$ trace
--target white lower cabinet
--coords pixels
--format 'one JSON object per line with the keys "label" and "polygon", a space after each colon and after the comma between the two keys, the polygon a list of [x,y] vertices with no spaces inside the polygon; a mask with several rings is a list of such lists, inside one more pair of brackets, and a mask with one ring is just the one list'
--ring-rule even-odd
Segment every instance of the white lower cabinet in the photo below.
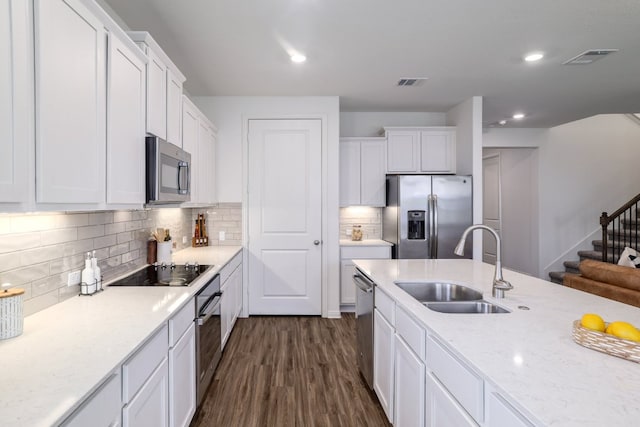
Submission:
{"label": "white lower cabinet", "polygon": [[[430,372],[426,376],[426,427],[477,427],[478,425],[466,412],[435,377]],[[493,427],[490,423],[486,425]]]}
{"label": "white lower cabinet", "polygon": [[192,321],[190,326],[174,347],[169,350],[169,403],[170,427],[187,427],[190,423],[196,409],[196,369],[195,362],[196,358],[195,351],[195,325]]}
{"label": "white lower cabinet", "polygon": [[341,248],[341,271],[340,294],[340,305],[347,305],[355,304],[355,285],[353,281],[353,275],[355,271],[355,266],[351,259],[387,259],[391,258],[391,247],[387,245],[383,245],[377,246],[373,245],[369,246],[363,246],[343,245]]}
{"label": "white lower cabinet", "polygon": [[121,401],[121,377],[119,370],[111,375],[82,405],[78,410],[61,425],[64,427],[84,427],[88,426],[103,427],[119,427],[121,423],[122,402]]}
{"label": "white lower cabinet", "polygon": [[221,322],[222,348],[224,348],[238,317],[242,306],[242,266],[239,264],[228,278],[223,287],[221,288],[223,293],[221,301]]}
{"label": "white lower cabinet", "polygon": [[424,419],[425,413],[424,409],[425,393],[425,366],[423,362],[409,347],[400,336],[395,335],[395,385],[394,389],[395,415],[395,420],[394,425],[398,427],[413,426],[420,427],[424,426]]}
{"label": "white lower cabinet", "polygon": [[488,387],[485,398],[486,410],[486,421],[485,425],[491,427],[533,427],[533,424],[530,422],[507,402],[502,395]]}
{"label": "white lower cabinet", "polygon": [[193,299],[171,317],[168,323],[169,349],[168,353],[169,371],[169,427],[183,427],[188,426],[196,410],[196,373],[195,340],[195,326],[194,322],[195,310],[195,302]]}
{"label": "white lower cabinet", "polygon": [[431,335],[427,336],[426,359],[427,365],[434,375],[446,388],[455,398],[466,411],[478,422],[482,422],[484,414],[484,381],[463,362],[455,356],[437,339]]}
{"label": "white lower cabinet", "polygon": [[242,309],[243,303],[243,298],[242,251],[226,264],[220,271],[220,276],[222,296],[220,303],[221,329],[221,345],[223,350]]}
{"label": "white lower cabinet", "polygon": [[168,393],[169,389],[168,382],[169,375],[167,358],[165,357],[132,400],[124,407],[123,414],[123,427],[168,427],[169,423],[169,398]]}
{"label": "white lower cabinet", "polygon": [[378,309],[374,309],[374,370],[373,374],[374,390],[385,413],[392,424],[394,419],[394,328],[392,324],[388,322]]}

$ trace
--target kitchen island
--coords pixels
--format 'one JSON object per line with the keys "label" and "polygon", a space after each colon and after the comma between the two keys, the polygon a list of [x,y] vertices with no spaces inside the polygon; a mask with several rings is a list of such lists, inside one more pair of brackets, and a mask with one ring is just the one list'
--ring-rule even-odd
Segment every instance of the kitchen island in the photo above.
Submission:
{"label": "kitchen island", "polygon": [[199,289],[243,248],[236,246],[224,247],[190,248],[174,254],[174,262],[184,262],[182,256],[196,257],[189,260],[215,265],[189,286],[137,287],[109,287],[107,282],[105,291],[91,296],[75,297],[25,318],[23,335],[0,342],[0,411],[0,427],[46,427],[59,425],[93,393],[126,360],[132,355],[196,294]]}
{"label": "kitchen island", "polygon": [[[426,329],[428,335],[443,343],[451,353],[484,380],[485,388],[494,389],[528,420],[522,425],[559,426],[636,426],[640,419],[640,366],[636,363],[584,348],[572,341],[572,322],[588,312],[598,313],[607,321],[621,320],[640,325],[640,312],[638,308],[571,289],[505,269],[504,276],[514,287],[502,300],[490,297],[494,266],[471,260],[354,260],[356,266],[377,284],[376,293],[381,292],[395,301],[396,307],[406,312]],[[482,291],[484,299],[512,311],[504,314],[451,314],[432,311],[395,285],[395,281],[445,281],[463,284]]]}

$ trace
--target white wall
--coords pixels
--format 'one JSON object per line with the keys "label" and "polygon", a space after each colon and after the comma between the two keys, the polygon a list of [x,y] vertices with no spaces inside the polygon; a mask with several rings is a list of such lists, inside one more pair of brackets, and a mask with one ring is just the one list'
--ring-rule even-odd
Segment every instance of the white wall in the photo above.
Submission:
{"label": "white wall", "polygon": [[340,112],[340,137],[362,137],[381,136],[382,129],[386,126],[441,126],[446,124],[446,113],[412,112]]}
{"label": "white wall", "polygon": [[538,150],[534,148],[504,148],[498,149],[486,148],[482,151],[484,156],[499,154],[500,163],[501,217],[502,263],[504,267],[534,276],[538,275],[539,240],[538,225]]}
{"label": "white wall", "polygon": [[537,148],[542,140],[547,139],[548,129],[536,128],[488,128],[483,130],[483,147],[488,147],[503,148],[507,147],[514,148],[523,148],[528,147],[533,148]]}
{"label": "white wall", "polygon": [[[340,317],[339,298],[339,196],[339,130],[340,122],[338,97],[241,97],[226,96],[222,97],[194,97],[193,101],[210,120],[218,127],[216,155],[216,182],[219,202],[242,202],[246,194],[246,174],[247,154],[243,148],[246,146],[245,136],[248,118],[323,118],[323,143],[326,148],[323,153],[323,174],[326,180],[323,184],[323,257],[326,261],[323,272],[323,316]],[[246,228],[246,202],[243,206],[243,221]],[[243,236],[249,236],[245,228]]]}
{"label": "white wall", "polygon": [[603,211],[612,212],[640,192],[640,126],[624,115],[600,115],[548,129],[548,138],[541,140],[539,151],[540,233],[540,273],[542,277],[551,265],[568,250],[599,228],[599,217]]}
{"label": "white wall", "polygon": [[[458,174],[471,174],[473,178],[473,224],[482,224],[482,107],[482,97],[476,96],[459,104],[446,113],[446,126],[457,126],[456,137],[456,168]],[[475,260],[482,260],[482,240],[481,231],[474,231],[473,256]]]}

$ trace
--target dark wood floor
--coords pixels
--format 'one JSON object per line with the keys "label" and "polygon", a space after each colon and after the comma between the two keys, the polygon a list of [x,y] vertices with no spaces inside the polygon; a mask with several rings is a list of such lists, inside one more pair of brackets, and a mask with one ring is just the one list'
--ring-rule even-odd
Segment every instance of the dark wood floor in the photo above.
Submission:
{"label": "dark wood floor", "polygon": [[359,374],[356,362],[355,340],[355,320],[353,315],[344,315],[342,319],[325,319],[318,317],[253,317],[238,320],[201,408],[191,424],[192,427],[237,426],[368,426],[389,426],[375,395],[369,390]]}

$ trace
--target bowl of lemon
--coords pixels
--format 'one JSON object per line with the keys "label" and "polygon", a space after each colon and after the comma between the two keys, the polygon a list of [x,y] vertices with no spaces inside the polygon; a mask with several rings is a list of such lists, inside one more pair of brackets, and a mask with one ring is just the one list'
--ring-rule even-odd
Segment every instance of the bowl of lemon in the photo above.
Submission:
{"label": "bowl of lemon", "polygon": [[630,323],[623,321],[615,321],[606,323],[599,315],[592,313],[588,313],[583,315],[580,320],[575,320],[573,324],[573,338],[575,342],[585,347],[625,359],[640,363],[640,330]]}

